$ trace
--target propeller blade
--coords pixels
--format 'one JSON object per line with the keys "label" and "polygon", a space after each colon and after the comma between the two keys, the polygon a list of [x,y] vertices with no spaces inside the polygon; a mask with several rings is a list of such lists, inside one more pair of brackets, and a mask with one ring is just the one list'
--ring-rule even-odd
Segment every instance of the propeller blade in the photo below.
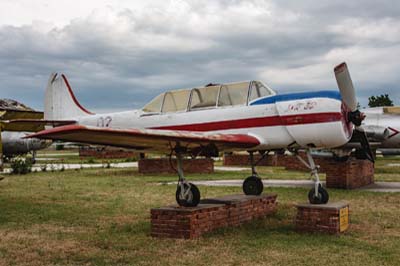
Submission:
{"label": "propeller blade", "polygon": [[344,62],[334,68],[335,75],[336,79],[342,98],[343,101],[352,112],[356,111],[357,109],[357,102],[355,94],[355,91],[346,63]]}
{"label": "propeller blade", "polygon": [[361,126],[357,127],[356,127],[353,133],[353,137],[359,141],[361,145],[361,149],[364,154],[365,158],[373,163],[374,163],[374,156],[369,143],[366,132],[364,130]]}

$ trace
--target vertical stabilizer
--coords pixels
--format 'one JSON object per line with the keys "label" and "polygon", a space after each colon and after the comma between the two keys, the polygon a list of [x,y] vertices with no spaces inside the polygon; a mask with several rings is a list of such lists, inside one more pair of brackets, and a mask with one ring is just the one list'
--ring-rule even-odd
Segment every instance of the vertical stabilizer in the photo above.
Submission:
{"label": "vertical stabilizer", "polygon": [[91,115],[93,114],[86,109],[79,103],[74,94],[67,79],[64,74],[59,75],[56,73],[52,73],[49,78],[45,94],[44,111],[44,119],[49,120],[57,120],[70,119],[76,117]]}

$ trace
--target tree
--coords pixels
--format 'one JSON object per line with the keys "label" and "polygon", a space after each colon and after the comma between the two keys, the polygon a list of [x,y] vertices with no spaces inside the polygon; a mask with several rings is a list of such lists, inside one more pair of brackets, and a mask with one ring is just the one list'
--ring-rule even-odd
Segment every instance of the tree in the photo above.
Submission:
{"label": "tree", "polygon": [[388,95],[389,94],[381,94],[383,95],[376,96],[372,96],[368,98],[369,101],[368,106],[371,107],[388,106],[393,106],[393,102]]}

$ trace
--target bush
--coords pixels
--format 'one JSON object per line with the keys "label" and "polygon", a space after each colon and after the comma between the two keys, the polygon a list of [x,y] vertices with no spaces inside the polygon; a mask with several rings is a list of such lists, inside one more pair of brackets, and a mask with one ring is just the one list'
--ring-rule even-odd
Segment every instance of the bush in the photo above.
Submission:
{"label": "bush", "polygon": [[134,157],[129,157],[125,159],[125,162],[135,162],[138,160]]}
{"label": "bush", "polygon": [[42,172],[46,172],[47,170],[47,166],[48,165],[44,164],[40,166],[40,168]]}
{"label": "bush", "polygon": [[94,158],[88,158],[90,159],[86,160],[86,163],[90,164],[94,164],[95,162]]}
{"label": "bush", "polygon": [[11,164],[12,174],[26,174],[32,171],[32,161],[25,158],[20,157],[16,157],[11,160]]}
{"label": "bush", "polygon": [[63,150],[64,148],[64,144],[56,144],[56,150]]}

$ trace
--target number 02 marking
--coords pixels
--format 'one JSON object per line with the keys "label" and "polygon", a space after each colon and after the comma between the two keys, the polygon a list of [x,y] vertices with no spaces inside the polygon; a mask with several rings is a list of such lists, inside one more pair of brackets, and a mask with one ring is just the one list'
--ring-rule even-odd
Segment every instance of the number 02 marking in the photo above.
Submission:
{"label": "number 02 marking", "polygon": [[97,121],[97,126],[100,127],[110,127],[112,120],[113,119],[109,116],[105,117],[99,117],[99,119]]}

